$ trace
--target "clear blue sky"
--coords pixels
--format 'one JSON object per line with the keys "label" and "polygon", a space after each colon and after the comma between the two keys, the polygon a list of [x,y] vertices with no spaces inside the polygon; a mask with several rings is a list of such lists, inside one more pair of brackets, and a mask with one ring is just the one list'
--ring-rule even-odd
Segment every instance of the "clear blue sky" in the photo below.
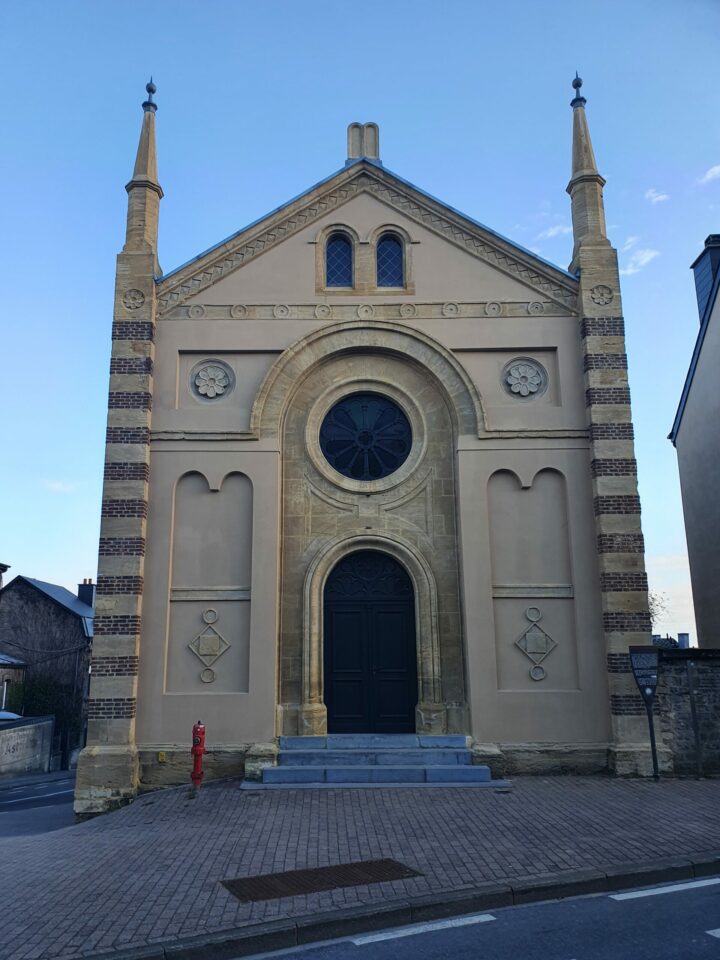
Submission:
{"label": "clear blue sky", "polygon": [[123,245],[127,182],[131,174],[147,77],[157,82],[159,167],[165,197],[161,207],[160,262],[167,272],[338,168],[344,163],[346,123],[371,120],[380,123],[382,159],[390,169],[553,262],[567,267],[573,244],[568,230],[572,76],[580,70],[598,164],[605,178],[609,235],[620,251],[641,492],[651,585],[669,594],[672,610],[662,629],[693,629],[675,452],[667,439],[699,324],[690,265],[708,233],[720,231],[720,176],[702,178],[720,163],[720,122],[717,109],[720,5],[716,0],[505,0],[503,4],[470,0],[264,0],[143,0],[106,1],[4,0],[0,52],[6,106],[1,164],[4,214],[0,243],[4,282],[2,305],[2,461],[0,559],[18,572],[72,587],[96,568],[115,255]]}

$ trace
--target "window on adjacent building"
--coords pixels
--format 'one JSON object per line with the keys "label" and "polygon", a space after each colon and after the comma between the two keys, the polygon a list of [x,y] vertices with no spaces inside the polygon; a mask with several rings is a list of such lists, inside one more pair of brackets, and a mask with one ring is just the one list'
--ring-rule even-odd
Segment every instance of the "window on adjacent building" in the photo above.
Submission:
{"label": "window on adjacent building", "polygon": [[404,254],[402,241],[395,234],[383,234],[377,244],[377,287],[404,287]]}
{"label": "window on adjacent building", "polygon": [[353,287],[353,248],[350,240],[344,233],[334,233],[328,238],[326,246],[326,287]]}

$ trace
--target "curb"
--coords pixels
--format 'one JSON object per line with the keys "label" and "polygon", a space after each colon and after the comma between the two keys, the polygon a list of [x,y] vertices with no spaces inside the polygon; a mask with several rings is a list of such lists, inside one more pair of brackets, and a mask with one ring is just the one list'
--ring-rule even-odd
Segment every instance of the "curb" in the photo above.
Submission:
{"label": "curb", "polygon": [[292,920],[279,920],[173,942],[125,950],[106,951],[98,954],[83,954],[83,960],[223,960],[290,948],[327,940],[510,906],[613,891],[679,880],[691,880],[720,874],[720,849],[687,858],[668,858],[653,862],[614,864],[606,867],[545,874],[506,883],[484,883],[474,887],[410,900],[387,906],[363,906]]}

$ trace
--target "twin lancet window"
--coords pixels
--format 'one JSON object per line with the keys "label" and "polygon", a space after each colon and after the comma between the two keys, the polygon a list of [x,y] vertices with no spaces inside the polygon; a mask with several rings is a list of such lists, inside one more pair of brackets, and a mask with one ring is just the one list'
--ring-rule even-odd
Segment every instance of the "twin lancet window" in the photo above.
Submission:
{"label": "twin lancet window", "polygon": [[[351,288],[355,286],[355,268],[354,245],[346,233],[334,232],[327,240],[325,254],[325,284],[327,288]],[[381,235],[376,244],[375,269],[375,283],[377,287],[405,287],[404,251],[403,241],[394,233],[386,233]]]}

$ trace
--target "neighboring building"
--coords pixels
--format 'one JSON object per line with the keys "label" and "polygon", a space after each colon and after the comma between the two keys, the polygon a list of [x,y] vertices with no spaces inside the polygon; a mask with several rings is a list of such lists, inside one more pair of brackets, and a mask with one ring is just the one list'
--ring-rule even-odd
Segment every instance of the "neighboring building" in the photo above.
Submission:
{"label": "neighboring building", "polygon": [[10,570],[10,565],[0,563],[0,589],[2,589],[3,583],[3,577],[9,568]]}
{"label": "neighboring building", "polygon": [[13,690],[12,709],[23,712],[26,716],[54,714],[56,719],[55,729],[60,738],[61,753],[66,764],[71,750],[82,744],[86,720],[88,677],[93,633],[94,601],[95,586],[89,581],[79,585],[77,596],[61,586],[18,575],[0,591],[0,654],[24,661],[22,703],[18,703]]}
{"label": "neighboring building", "polygon": [[20,700],[24,673],[27,663],[19,658],[0,653],[0,682],[2,686],[2,691],[0,703],[0,710],[11,710],[16,706],[20,706]]}
{"label": "neighboring building", "polygon": [[720,394],[715,386],[720,360],[720,234],[708,236],[703,251],[693,264],[700,323],[697,339],[670,437],[677,451],[698,641],[699,647],[720,647],[718,628],[720,621],[720,499],[716,494],[720,472],[720,443],[712,425],[720,422]]}
{"label": "neighboring building", "polygon": [[377,125],[350,125],[347,160],[338,172],[168,275],[159,273],[157,242],[160,199],[151,83],[129,195],[126,243],[118,259],[88,743],[78,766],[76,811],[96,813],[132,797],[140,786],[185,779],[192,723],[202,717],[216,769],[251,772],[274,759],[278,736],[332,732],[460,733],[474,738],[477,756],[502,756],[509,769],[645,772],[650,767],[644,711],[629,670],[628,643],[649,643],[650,629],[617,256],[606,235],[602,189],[577,78],[574,85],[571,196],[574,248],[569,272],[551,264],[387,171],[380,159]]}

